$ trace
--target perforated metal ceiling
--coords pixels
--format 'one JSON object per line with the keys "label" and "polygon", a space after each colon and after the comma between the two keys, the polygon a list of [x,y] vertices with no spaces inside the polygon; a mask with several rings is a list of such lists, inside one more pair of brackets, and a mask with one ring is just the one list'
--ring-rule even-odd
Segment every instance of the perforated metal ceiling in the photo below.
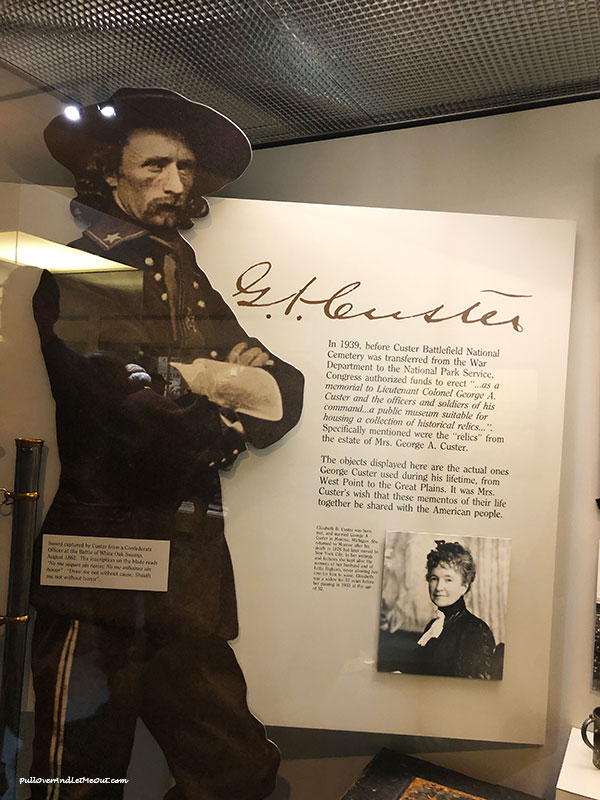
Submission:
{"label": "perforated metal ceiling", "polygon": [[214,106],[235,120],[257,145],[333,135],[437,117],[508,107],[600,92],[600,20],[597,0],[269,0],[12,0],[2,0],[0,54],[6,62],[81,104],[105,99],[121,86],[161,86]]}

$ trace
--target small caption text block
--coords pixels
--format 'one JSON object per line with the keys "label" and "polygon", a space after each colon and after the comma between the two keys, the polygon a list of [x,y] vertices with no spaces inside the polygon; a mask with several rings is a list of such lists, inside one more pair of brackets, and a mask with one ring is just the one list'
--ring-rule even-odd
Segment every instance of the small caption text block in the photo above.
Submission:
{"label": "small caption text block", "polygon": [[167,592],[168,586],[170,541],[166,540],[152,540],[52,534],[44,534],[43,539],[41,573],[41,584],[49,586],[76,586],[97,588],[129,590],[140,589],[148,591]]}

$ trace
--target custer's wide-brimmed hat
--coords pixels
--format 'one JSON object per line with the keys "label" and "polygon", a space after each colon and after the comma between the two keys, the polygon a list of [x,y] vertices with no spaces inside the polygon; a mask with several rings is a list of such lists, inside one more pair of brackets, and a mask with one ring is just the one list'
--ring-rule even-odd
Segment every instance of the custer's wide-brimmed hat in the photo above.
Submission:
{"label": "custer's wide-brimmed hat", "polygon": [[100,104],[92,104],[78,109],[79,117],[72,120],[62,113],[49,123],[44,132],[45,142],[52,156],[76,176],[89,167],[95,155],[109,144],[123,141],[128,131],[136,129],[157,129],[176,133],[183,136],[197,158],[203,195],[215,192],[241,175],[251,161],[251,147],[248,139],[241,129],[225,116],[208,106],[191,101],[176,93],[160,89],[137,89],[127,88],[116,91],[110,99]]}

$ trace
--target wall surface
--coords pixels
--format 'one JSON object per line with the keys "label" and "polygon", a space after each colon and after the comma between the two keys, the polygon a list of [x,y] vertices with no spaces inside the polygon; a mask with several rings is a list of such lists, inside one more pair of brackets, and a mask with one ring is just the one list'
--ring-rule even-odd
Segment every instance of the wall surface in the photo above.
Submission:
{"label": "wall surface", "polygon": [[[554,787],[571,725],[579,725],[600,699],[590,691],[599,518],[594,500],[600,492],[598,469],[598,434],[600,409],[598,311],[600,281],[599,162],[600,101],[589,102],[451,123],[258,151],[245,176],[227,191],[230,196],[263,199],[574,219],[578,226],[560,502],[555,596],[541,596],[531,585],[531,614],[539,604],[553,603],[554,614],[547,745],[534,748],[476,749],[475,745],[436,741],[396,742],[396,746],[428,753],[427,758],[477,777],[550,798],[554,796]],[[332,799],[338,795],[309,788],[326,763],[307,759],[304,763],[292,761],[282,771],[290,780],[293,800]],[[374,752],[381,740],[366,736],[360,741],[331,733],[326,743],[328,756]],[[339,758],[337,762],[326,762],[328,774],[349,772],[349,758]],[[287,756],[298,755],[303,745],[288,736]]]}

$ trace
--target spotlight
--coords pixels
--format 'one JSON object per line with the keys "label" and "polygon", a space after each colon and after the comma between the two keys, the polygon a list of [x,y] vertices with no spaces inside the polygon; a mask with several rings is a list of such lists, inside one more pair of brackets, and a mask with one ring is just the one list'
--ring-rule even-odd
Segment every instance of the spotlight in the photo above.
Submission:
{"label": "spotlight", "polygon": [[104,117],[109,118],[114,117],[116,113],[114,107],[109,105],[107,105],[100,108],[100,112]]}
{"label": "spotlight", "polygon": [[64,108],[63,113],[69,120],[74,121],[78,121],[81,115],[78,107],[73,105],[69,105]]}

